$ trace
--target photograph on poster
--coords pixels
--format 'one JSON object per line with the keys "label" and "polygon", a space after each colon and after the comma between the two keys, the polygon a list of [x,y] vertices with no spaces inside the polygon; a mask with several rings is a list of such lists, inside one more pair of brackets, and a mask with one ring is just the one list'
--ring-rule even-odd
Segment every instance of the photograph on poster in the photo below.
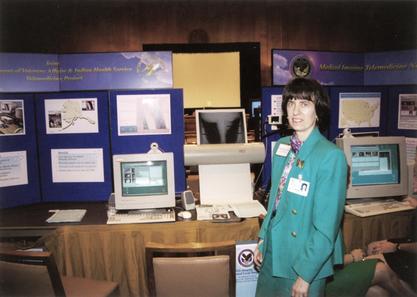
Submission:
{"label": "photograph on poster", "polygon": [[0,136],[15,135],[25,135],[24,106],[23,100],[9,100],[11,99],[1,100],[0,98]]}
{"label": "photograph on poster", "polygon": [[380,127],[380,115],[381,93],[339,93],[339,111],[338,128],[361,128]]}
{"label": "photograph on poster", "polygon": [[98,124],[97,98],[72,98],[70,99],[49,99],[45,100],[45,108],[46,130],[46,134],[58,134],[81,133],[99,133]]}
{"label": "photograph on poster", "polygon": [[169,94],[132,94],[128,95],[117,95],[117,102],[118,135],[121,136],[158,134],[171,134],[171,121],[170,98]]}
{"label": "photograph on poster", "polygon": [[28,184],[27,161],[26,151],[13,151],[11,152],[0,152],[0,187],[7,187],[12,186],[23,185]]}
{"label": "photograph on poster", "polygon": [[399,94],[398,118],[398,129],[417,130],[417,94]]}
{"label": "photograph on poster", "polygon": [[102,148],[91,148],[89,149],[51,149],[52,177],[52,183],[77,182],[104,182],[103,150]]}

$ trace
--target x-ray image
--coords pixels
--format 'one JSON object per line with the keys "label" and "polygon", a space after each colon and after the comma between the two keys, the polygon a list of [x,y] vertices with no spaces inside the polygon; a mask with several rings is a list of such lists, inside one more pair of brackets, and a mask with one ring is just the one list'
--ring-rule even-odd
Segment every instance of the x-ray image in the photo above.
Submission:
{"label": "x-ray image", "polygon": [[245,116],[244,109],[235,109],[233,110],[223,109],[221,110],[198,110],[196,115],[197,123],[197,136],[199,144],[213,144],[236,143],[247,143]]}
{"label": "x-ray image", "polygon": [[117,109],[118,119],[119,135],[134,135],[157,134],[171,134],[171,122],[170,99],[170,94],[150,94],[142,95],[136,94],[138,95],[121,95],[117,96]]}

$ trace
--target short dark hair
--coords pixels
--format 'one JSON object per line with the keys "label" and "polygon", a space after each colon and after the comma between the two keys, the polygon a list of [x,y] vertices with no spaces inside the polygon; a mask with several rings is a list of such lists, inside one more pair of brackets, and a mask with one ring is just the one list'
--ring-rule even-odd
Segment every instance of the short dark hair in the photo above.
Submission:
{"label": "short dark hair", "polygon": [[318,118],[318,126],[320,131],[323,132],[327,129],[330,122],[330,100],[327,94],[322,87],[319,82],[313,79],[303,78],[295,78],[288,82],[283,91],[282,110],[285,117],[287,117],[287,102],[292,99],[299,99],[308,100],[314,102],[315,106],[315,110]]}

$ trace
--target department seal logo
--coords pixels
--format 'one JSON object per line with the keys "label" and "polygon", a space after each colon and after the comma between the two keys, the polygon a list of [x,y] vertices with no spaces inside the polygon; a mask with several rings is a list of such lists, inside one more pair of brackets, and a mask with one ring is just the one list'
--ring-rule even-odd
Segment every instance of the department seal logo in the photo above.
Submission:
{"label": "department seal logo", "polygon": [[253,265],[254,255],[253,251],[249,249],[243,249],[238,255],[238,261],[241,266],[245,267],[249,267]]}
{"label": "department seal logo", "polygon": [[304,56],[297,56],[292,59],[291,64],[291,71],[294,77],[307,77],[310,75],[312,68],[311,64],[308,58]]}

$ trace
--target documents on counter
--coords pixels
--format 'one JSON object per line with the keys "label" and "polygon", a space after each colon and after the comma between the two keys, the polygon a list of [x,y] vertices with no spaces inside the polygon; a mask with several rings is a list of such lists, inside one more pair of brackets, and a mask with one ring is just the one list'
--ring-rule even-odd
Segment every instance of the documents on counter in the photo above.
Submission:
{"label": "documents on counter", "polygon": [[81,222],[86,213],[86,209],[66,209],[64,210],[53,210],[49,211],[55,213],[46,220],[49,223],[62,223],[77,222]]}
{"label": "documents on counter", "polygon": [[197,216],[197,220],[212,220],[221,217],[225,218],[230,218],[229,211],[233,211],[237,217],[242,218],[258,217],[260,215],[266,215],[266,210],[260,202],[256,200],[251,201],[247,202],[228,204],[222,205],[200,205],[196,207]]}

